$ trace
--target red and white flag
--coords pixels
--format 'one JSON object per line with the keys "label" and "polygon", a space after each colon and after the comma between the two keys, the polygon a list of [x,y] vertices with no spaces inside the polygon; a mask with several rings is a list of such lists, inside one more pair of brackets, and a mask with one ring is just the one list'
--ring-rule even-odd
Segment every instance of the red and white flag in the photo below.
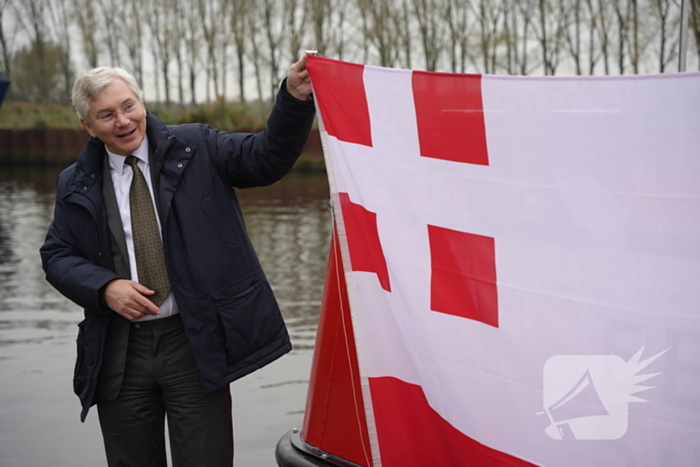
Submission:
{"label": "red and white flag", "polygon": [[311,57],[308,63],[316,99],[349,296],[374,466],[492,466],[700,465],[700,122],[700,73],[614,77],[512,77],[444,74],[380,68]]}

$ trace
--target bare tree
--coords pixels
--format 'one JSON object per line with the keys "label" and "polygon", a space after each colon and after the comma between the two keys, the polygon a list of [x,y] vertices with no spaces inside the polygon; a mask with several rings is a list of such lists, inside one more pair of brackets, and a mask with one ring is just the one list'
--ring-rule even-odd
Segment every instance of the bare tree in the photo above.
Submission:
{"label": "bare tree", "polygon": [[581,34],[583,7],[582,0],[559,0],[559,8],[563,21],[562,33],[564,48],[573,61],[577,75],[582,75],[582,45]]}
{"label": "bare tree", "polygon": [[[664,73],[678,56],[679,0],[291,0],[283,2],[275,0],[125,0],[115,5],[103,0],[0,0],[0,61],[5,74],[12,74],[12,58],[19,31],[26,31],[31,41],[32,63],[39,64],[44,48],[53,42],[66,53],[52,52],[52,64],[60,60],[61,81],[37,79],[36,83],[59,82],[64,96],[72,79],[71,54],[80,48],[90,67],[98,66],[100,57],[119,67],[121,62],[129,68],[143,88],[145,53],[152,54],[156,101],[164,89],[164,101],[196,102],[197,81],[205,77],[207,101],[227,93],[227,73],[235,75],[235,86],[241,101],[246,101],[246,66],[254,75],[259,99],[275,93],[281,77],[281,65],[288,55],[295,61],[308,39],[324,55],[382,65],[412,68],[419,61],[426,70],[464,72],[471,67],[486,73],[528,74],[540,70],[549,76],[565,65],[580,74],[639,72],[653,63],[653,68]],[[690,27],[700,65],[700,0],[690,0]],[[1,21],[16,9],[15,21]],[[45,73],[39,65],[34,73]]]}
{"label": "bare tree", "polygon": [[588,24],[588,38],[587,42],[588,48],[588,74],[593,76],[596,64],[602,55],[596,48],[598,44],[596,39],[598,34],[599,22],[598,15],[593,5],[593,0],[584,0],[584,5],[586,9]]}
{"label": "bare tree", "polygon": [[539,33],[538,37],[541,49],[542,61],[544,69],[545,75],[550,74],[549,59],[548,49],[549,43],[547,16],[549,16],[548,8],[549,6],[547,0],[538,0],[539,24]]}
{"label": "bare tree", "polygon": [[229,22],[225,19],[229,16],[228,11],[228,6],[225,0],[220,0],[220,9],[217,18],[219,21],[219,34],[217,40],[217,45],[221,60],[221,89],[218,98],[223,99],[226,95],[228,67],[229,63],[228,56],[229,43],[228,38],[230,33],[229,28]]}
{"label": "bare tree", "polygon": [[[155,91],[155,102],[161,103],[160,84],[160,69],[159,62],[158,51],[157,47],[150,47],[150,51],[152,59],[153,71],[153,80]],[[151,19],[151,25],[149,25],[149,30],[152,41],[154,34],[153,29],[155,24],[156,29],[160,27],[160,20]]]}
{"label": "bare tree", "polygon": [[304,38],[305,29],[310,8],[305,7],[304,2],[299,0],[285,0],[284,5],[283,12],[285,20],[289,49],[289,57],[291,61],[296,61],[302,49],[302,45]]}
{"label": "bare tree", "polygon": [[696,51],[698,56],[698,68],[700,71],[700,0],[692,0],[690,4],[689,15],[689,29],[692,30],[695,40]]}
{"label": "bare tree", "polygon": [[330,56],[343,60],[342,59],[346,44],[345,37],[345,21],[347,16],[350,0],[307,0],[307,7],[309,10],[309,19],[312,24],[313,36],[314,42],[313,47],[317,49],[321,55]]}
{"label": "bare tree", "polygon": [[252,7],[251,22],[251,59],[253,64],[255,76],[256,86],[258,97],[258,102],[262,102],[263,96],[262,71],[262,52],[259,45],[259,34],[262,28],[262,15],[260,11],[260,5],[258,2],[254,2]]}
{"label": "bare tree", "polygon": [[307,0],[307,6],[312,24],[314,41],[314,46],[322,55],[326,53],[326,49],[328,44],[333,12],[331,0]]}
{"label": "bare tree", "polygon": [[[114,2],[111,0],[97,0],[98,9],[98,13],[100,17],[105,19],[100,30],[100,39],[106,46],[111,67],[121,66],[120,59],[120,53],[119,46],[122,40],[117,22],[109,19],[116,16],[118,18],[123,16],[122,11],[125,7],[125,3],[121,1]],[[133,18],[137,21],[139,19]]]}
{"label": "bare tree", "polygon": [[634,73],[639,74],[639,64],[642,51],[639,34],[639,26],[640,20],[638,0],[630,0],[631,6],[631,14],[633,19],[632,24],[632,34],[631,41],[627,43],[630,45],[630,55]]}
{"label": "bare tree", "polygon": [[625,56],[626,44],[629,39],[630,20],[632,8],[631,0],[612,0],[612,5],[614,14],[617,21],[617,34],[618,40],[617,44],[618,60],[618,69],[620,74],[624,74],[626,61]]}
{"label": "bare tree", "polygon": [[562,39],[565,22],[561,9],[556,7],[553,0],[537,0],[537,7],[538,21],[534,23],[535,27],[533,29],[541,50],[542,64],[544,69],[545,75],[555,75],[557,67],[561,58],[560,54],[562,47]]}
{"label": "bare tree", "polygon": [[73,15],[80,30],[83,47],[83,52],[91,68],[98,67],[98,62],[99,50],[97,34],[98,28],[98,22],[93,0],[72,0],[73,4]]}
{"label": "bare tree", "polygon": [[653,11],[658,17],[659,22],[658,49],[659,59],[658,64],[660,73],[664,73],[671,60],[673,60],[676,56],[674,44],[669,44],[671,31],[671,17],[672,0],[652,0],[653,7]]}
{"label": "bare tree", "polygon": [[188,15],[193,13],[193,11],[185,12],[188,8],[193,9],[192,0],[181,0],[180,10],[182,15],[179,19],[179,28],[183,33],[184,47],[185,51],[190,101],[193,106],[196,102],[196,91],[197,73],[200,68],[201,63],[200,56],[200,49],[202,34],[201,21],[191,21]]}
{"label": "bare tree", "polygon": [[360,12],[361,28],[361,37],[362,43],[361,47],[362,51],[362,63],[368,63],[369,57],[369,51],[371,46],[369,34],[370,25],[369,21],[369,16],[368,12],[364,10],[362,5],[359,0],[357,2],[356,9]]}
{"label": "bare tree", "polygon": [[[612,23],[613,16],[609,0],[586,0],[591,18],[594,18],[596,22],[596,35],[599,45],[599,53],[603,60],[604,72],[606,75],[610,75],[611,33]],[[591,71],[595,65],[594,63],[588,63]]]}
{"label": "bare tree", "polygon": [[231,2],[230,19],[230,28],[233,36],[238,69],[238,80],[239,98],[241,102],[246,102],[245,91],[245,58],[249,34],[252,6],[252,0],[228,0]]}
{"label": "bare tree", "polygon": [[340,60],[343,60],[347,45],[345,33],[346,21],[348,12],[351,8],[351,4],[350,0],[333,0],[332,15],[330,42],[331,46],[327,49],[333,52],[334,56]]}
{"label": "bare tree", "polygon": [[143,90],[143,55],[144,33],[142,22],[138,20],[142,13],[141,0],[125,0],[123,7],[119,10],[117,18],[118,30],[119,36],[123,42],[131,69],[139,85]]}
{"label": "bare tree", "polygon": [[476,4],[471,4],[474,14],[477,19],[478,29],[479,50],[481,61],[481,70],[485,73],[495,73],[496,61],[496,50],[501,39],[500,34],[500,25],[503,12],[502,0],[478,0]]}
{"label": "bare tree", "polygon": [[397,34],[397,47],[399,51],[402,51],[403,59],[400,66],[409,69],[413,68],[412,64],[413,62],[413,36],[412,32],[413,16],[409,11],[409,0],[401,0],[400,12],[394,17],[394,21]]}
{"label": "bare tree", "polygon": [[[530,37],[532,33],[531,29],[535,22],[535,0],[515,0],[516,9],[519,14],[521,31],[517,36],[521,48],[515,47],[516,51],[514,55],[518,64],[518,73],[525,76],[531,72],[529,59],[530,53]],[[517,26],[512,29],[517,30]]]}
{"label": "bare tree", "polygon": [[267,48],[270,82],[271,98],[274,98],[275,92],[279,85],[280,81],[279,71],[280,67],[282,38],[284,34],[285,23],[280,11],[276,6],[272,0],[262,0],[257,3],[262,7],[257,10],[260,16]]}
{"label": "bare tree", "polygon": [[365,44],[365,61],[366,63],[370,45],[375,48],[379,58],[379,65],[385,67],[391,67],[395,65],[397,57],[398,43],[399,36],[396,25],[398,23],[395,18],[400,15],[401,9],[396,0],[357,0],[357,6],[360,11]]}
{"label": "bare tree", "polygon": [[8,35],[5,34],[4,23],[4,15],[9,12],[14,5],[14,0],[0,0],[0,43],[2,63],[2,71],[7,78],[11,77],[12,73],[11,57],[12,57],[14,47],[14,43],[12,39],[16,37],[16,23],[10,23],[14,25],[14,29],[10,30]]}
{"label": "bare tree", "polygon": [[443,21],[448,25],[448,37],[450,69],[453,73],[464,73],[466,70],[469,30],[469,9],[467,6],[468,0],[446,0],[444,11]]}
{"label": "bare tree", "polygon": [[512,5],[512,0],[504,0],[502,27],[503,33],[503,40],[505,43],[506,52],[505,65],[506,72],[509,74],[514,74],[515,70],[515,63],[518,57],[518,51],[517,47],[518,41],[518,25],[517,23],[518,17]]}
{"label": "bare tree", "polygon": [[426,70],[431,71],[436,71],[440,53],[445,42],[444,31],[441,20],[445,15],[440,13],[444,6],[443,1],[439,0],[412,0],[413,14],[417,22],[425,63]]}
{"label": "bare tree", "polygon": [[165,96],[165,104],[169,106],[171,102],[170,91],[170,65],[176,50],[174,49],[179,48],[179,33],[175,17],[177,10],[173,0],[151,0],[146,18],[154,43],[153,54],[155,61],[154,65],[156,69],[159,65],[162,72]]}
{"label": "bare tree", "polygon": [[206,65],[208,78],[206,91],[207,100],[210,100],[210,89],[209,84],[213,82],[214,91],[214,95],[217,96],[219,92],[219,60],[217,55],[220,44],[221,25],[224,18],[221,12],[221,3],[217,0],[197,0],[199,19],[201,23],[207,52],[207,60]]}
{"label": "bare tree", "polygon": [[69,100],[72,92],[73,74],[73,69],[71,61],[71,49],[70,16],[69,8],[67,0],[55,0],[49,4],[49,15],[55,40],[64,53],[58,54],[59,62],[63,77],[64,90],[63,91],[64,99]]}
{"label": "bare tree", "polygon": [[190,3],[183,0],[172,0],[172,6],[174,13],[173,20],[175,28],[178,33],[173,46],[173,51],[177,68],[177,79],[178,101],[180,105],[185,105],[184,86],[185,73],[184,68],[184,51],[186,48],[186,38],[181,32],[187,30],[188,24],[187,8]]}

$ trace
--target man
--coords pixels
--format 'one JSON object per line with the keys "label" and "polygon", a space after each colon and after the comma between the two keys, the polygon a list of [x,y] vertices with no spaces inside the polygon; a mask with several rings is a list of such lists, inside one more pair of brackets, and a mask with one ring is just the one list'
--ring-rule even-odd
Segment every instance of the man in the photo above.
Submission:
{"label": "man", "polygon": [[76,163],[59,175],[54,218],[40,252],[48,281],[64,295],[85,309],[85,320],[80,323],[74,389],[81,400],[83,422],[91,405],[97,405],[109,466],[165,466],[164,419],[167,415],[174,466],[231,466],[234,458],[229,383],[263,366],[292,349],[279,309],[245,230],[241,209],[232,187],[250,187],[271,184],[286,174],[302,151],[315,115],[305,56],[291,68],[279,92],[266,129],[258,134],[230,134],[202,125],[167,126],[145,109],[138,84],[124,69],[96,68],[76,79],[72,98],[81,122],[92,137]]}

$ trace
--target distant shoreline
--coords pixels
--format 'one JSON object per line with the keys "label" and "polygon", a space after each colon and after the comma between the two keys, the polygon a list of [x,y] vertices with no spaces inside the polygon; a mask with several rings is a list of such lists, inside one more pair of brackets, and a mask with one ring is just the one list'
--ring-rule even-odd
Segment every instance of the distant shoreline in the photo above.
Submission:
{"label": "distant shoreline", "polygon": [[[18,130],[0,129],[0,165],[5,166],[67,166],[76,161],[83,148],[89,139],[88,133],[83,129],[38,129]],[[295,166],[295,170],[318,171],[324,171],[325,167],[318,130],[313,128],[301,157]]]}

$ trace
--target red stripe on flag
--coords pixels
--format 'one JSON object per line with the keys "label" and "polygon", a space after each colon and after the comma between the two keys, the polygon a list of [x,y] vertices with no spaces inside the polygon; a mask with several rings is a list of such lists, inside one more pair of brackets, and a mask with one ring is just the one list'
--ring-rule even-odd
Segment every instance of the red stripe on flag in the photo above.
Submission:
{"label": "red stripe on flag", "polygon": [[366,210],[363,206],[351,202],[348,193],[339,193],[344,222],[351,260],[351,270],[356,271],[372,272],[377,274],[382,288],[391,292],[387,265],[379,237],[377,227],[376,213]]}
{"label": "red stripe on flag", "polygon": [[498,302],[497,293],[494,238],[428,225],[431,260],[431,310],[479,321],[498,328]]}
{"label": "red stripe on flag", "polygon": [[383,467],[455,466],[524,467],[533,465],[523,460],[490,448],[467,436],[455,428],[430,407],[421,387],[390,377],[369,378],[369,382],[380,453]]}
{"label": "red stripe on flag", "polygon": [[414,71],[412,75],[414,101],[415,105],[421,156],[458,162],[483,165],[489,165],[481,91],[481,75],[465,75],[419,72]]}
{"label": "red stripe on flag", "polygon": [[363,78],[364,66],[311,56],[306,64],[309,70],[315,95],[322,115],[325,128],[328,134],[342,141],[368,146],[372,146],[370,119]]}

